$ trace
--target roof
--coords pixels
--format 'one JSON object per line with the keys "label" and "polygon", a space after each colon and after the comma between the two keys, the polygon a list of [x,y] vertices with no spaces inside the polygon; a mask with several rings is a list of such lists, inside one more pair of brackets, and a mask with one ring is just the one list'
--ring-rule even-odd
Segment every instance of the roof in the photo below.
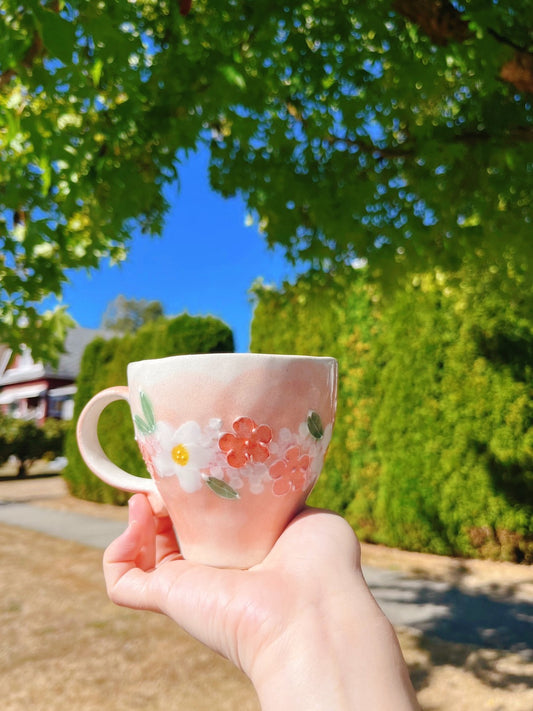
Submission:
{"label": "roof", "polygon": [[80,365],[84,350],[89,343],[99,337],[108,339],[117,335],[103,329],[91,329],[79,327],[75,327],[67,332],[67,334],[64,346],[65,352],[61,354],[57,367],[53,368],[48,365],[44,366],[44,375],[48,376],[76,378],[79,373]]}
{"label": "roof", "polygon": [[80,327],[74,327],[67,332],[64,346],[65,352],[61,354],[57,367],[34,362],[28,353],[19,366],[5,370],[4,372],[0,371],[0,387],[12,384],[32,381],[45,377],[52,377],[71,381],[77,379],[84,350],[89,343],[99,336],[106,340],[117,335],[112,332],[100,329],[91,329]]}

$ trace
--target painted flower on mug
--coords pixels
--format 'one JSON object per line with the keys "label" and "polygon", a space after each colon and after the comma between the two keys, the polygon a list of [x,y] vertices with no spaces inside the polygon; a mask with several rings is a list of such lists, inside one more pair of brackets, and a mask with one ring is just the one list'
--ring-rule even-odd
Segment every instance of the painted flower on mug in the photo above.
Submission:
{"label": "painted flower on mug", "polygon": [[197,422],[189,421],[176,428],[164,421],[157,420],[149,397],[140,390],[139,397],[142,413],[134,415],[136,438],[150,474],[156,478],[177,477],[183,490],[190,493],[200,490],[204,484],[216,495],[227,500],[238,500],[245,485],[252,494],[261,494],[269,485],[273,494],[278,496],[294,492],[308,492],[314,484],[321,470],[332,430],[332,422],[324,426],[320,416],[316,411],[310,410],[296,432],[281,427],[274,440],[271,426],[264,424],[257,425],[252,418],[244,416],[233,420],[233,432],[223,432],[221,419],[213,417],[203,429]]}
{"label": "painted flower on mug", "polygon": [[226,455],[228,464],[234,468],[240,468],[250,463],[264,463],[268,458],[270,453],[268,446],[272,439],[272,431],[268,425],[257,425],[250,417],[240,417],[233,422],[234,433],[223,433],[219,440],[219,447]]}
{"label": "painted flower on mug", "polygon": [[302,453],[299,446],[293,446],[286,451],[284,459],[276,461],[270,468],[270,475],[274,481],[272,488],[273,493],[277,495],[282,495],[292,491],[300,491],[304,489],[306,485],[311,461],[309,455]]}
{"label": "painted flower on mug", "polygon": [[203,481],[202,472],[208,467],[211,457],[211,450],[206,444],[205,437],[198,423],[190,421],[181,425],[178,429],[174,429],[164,422],[158,423],[157,434],[160,447],[158,454],[153,458],[153,463],[159,477],[178,476],[182,488],[189,493],[196,491],[202,486]]}

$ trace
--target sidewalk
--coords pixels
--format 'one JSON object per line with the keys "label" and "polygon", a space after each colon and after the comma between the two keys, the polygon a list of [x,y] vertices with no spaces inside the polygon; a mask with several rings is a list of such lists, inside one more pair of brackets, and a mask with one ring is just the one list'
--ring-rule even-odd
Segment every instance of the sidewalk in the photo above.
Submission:
{"label": "sidewalk", "polygon": [[[507,567],[505,563],[476,566],[485,572],[495,566],[493,576],[503,571],[513,576],[509,583],[507,595],[502,595],[502,589],[489,584],[477,589],[469,589],[460,585],[460,576],[451,579],[435,579],[431,569],[451,559],[442,560],[438,557],[396,552],[397,561],[387,569],[372,562],[372,547],[363,546],[364,575],[375,597],[387,616],[395,626],[410,628],[446,641],[516,652],[526,659],[533,659],[533,597],[529,594],[533,585],[533,569],[519,566]],[[125,529],[127,520],[127,509],[80,501],[69,496],[64,481],[57,477],[32,477],[22,480],[0,480],[0,523],[15,527],[27,528],[57,538],[75,541],[84,545],[103,549]],[[418,560],[418,565],[426,574],[413,575],[413,570],[398,568],[398,559]],[[450,571],[461,570],[455,565],[448,567]]]}
{"label": "sidewalk", "polygon": [[125,524],[113,520],[49,508],[28,503],[18,503],[0,502],[0,522],[12,526],[16,526],[40,532],[53,537],[74,541],[85,545],[103,549],[125,529]]}
{"label": "sidewalk", "polygon": [[102,506],[88,502],[74,500],[70,497],[64,480],[60,476],[29,477],[21,480],[0,480],[0,522],[12,526],[16,526],[40,532],[54,537],[77,542],[87,546],[103,549],[123,531],[127,524],[127,510],[109,506]]}

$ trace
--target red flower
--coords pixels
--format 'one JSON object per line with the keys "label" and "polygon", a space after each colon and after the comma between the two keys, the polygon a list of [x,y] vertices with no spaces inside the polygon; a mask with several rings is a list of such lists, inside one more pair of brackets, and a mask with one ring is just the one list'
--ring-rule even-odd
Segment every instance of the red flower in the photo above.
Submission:
{"label": "red flower", "polygon": [[307,454],[302,456],[299,447],[295,446],[287,450],[284,460],[277,461],[270,469],[270,475],[275,480],[273,484],[273,491],[275,494],[282,495],[292,491],[302,490],[306,482],[308,469],[310,464],[310,458]]}
{"label": "red flower", "polygon": [[266,425],[257,425],[252,419],[245,417],[241,417],[234,421],[233,426],[235,434],[230,433],[226,433],[221,436],[219,440],[219,446],[222,451],[226,453],[228,464],[236,469],[245,466],[248,462],[257,463],[261,463],[265,462],[269,455],[269,450],[266,445],[271,441],[272,437],[271,429]]}

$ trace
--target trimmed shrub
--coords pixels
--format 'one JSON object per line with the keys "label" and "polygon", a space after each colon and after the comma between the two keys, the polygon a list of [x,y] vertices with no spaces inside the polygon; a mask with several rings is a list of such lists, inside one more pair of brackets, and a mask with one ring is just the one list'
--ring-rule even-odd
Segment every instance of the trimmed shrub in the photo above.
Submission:
{"label": "trimmed shrub", "polygon": [[42,427],[38,426],[35,422],[17,419],[5,416],[0,416],[0,464],[4,463],[13,455],[19,462],[18,476],[22,477],[26,476],[29,468],[37,459],[51,460],[63,453],[64,443],[66,433],[70,427],[70,423],[50,419],[46,421]]}
{"label": "trimmed shrub", "polygon": [[533,461],[532,394],[533,332],[530,313],[531,293],[509,265],[505,276],[495,270],[485,273],[429,274],[413,276],[411,284],[387,299],[359,273],[323,277],[307,276],[279,291],[256,289],[257,304],[252,327],[252,349],[337,356],[340,366],[339,406],[336,428],[324,473],[312,495],[311,504],[330,507],[345,515],[361,538],[410,550],[533,562]]}
{"label": "trimmed shrub", "polygon": [[[146,324],[133,334],[111,340],[95,339],[85,350],[77,383],[78,388],[74,408],[75,421],[90,398],[102,389],[115,385],[127,385],[126,365],[133,361],[192,353],[231,352],[235,349],[231,330],[219,320],[211,317],[194,317],[184,314],[174,319],[160,319]],[[99,436],[102,446],[112,461],[125,470],[137,476],[149,476],[136,444],[128,404],[119,400],[104,411],[99,421]],[[68,436],[66,450],[68,465],[63,473],[72,494],[80,498],[106,503],[123,504],[131,497],[129,493],[116,490],[103,482],[86,467],[79,452],[74,430]]]}

